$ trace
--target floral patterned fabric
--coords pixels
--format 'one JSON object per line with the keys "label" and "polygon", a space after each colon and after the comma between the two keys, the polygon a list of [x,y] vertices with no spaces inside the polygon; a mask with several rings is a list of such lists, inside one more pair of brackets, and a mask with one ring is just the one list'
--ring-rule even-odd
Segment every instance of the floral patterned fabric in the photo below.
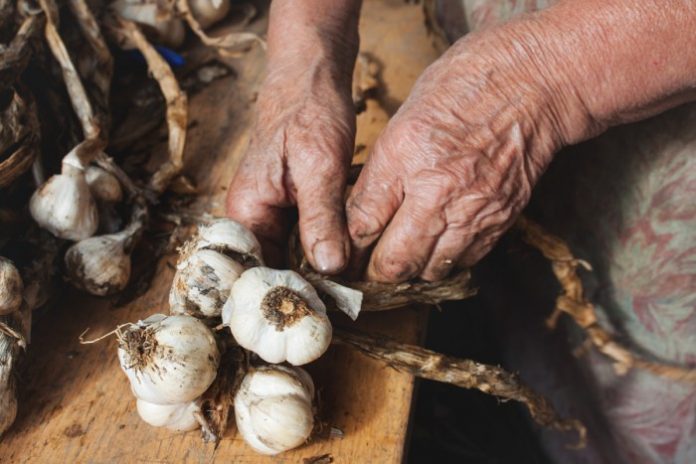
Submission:
{"label": "floral patterned fabric", "polygon": [[[592,263],[594,272],[585,275],[587,291],[597,306],[603,324],[634,350],[650,358],[696,367],[696,104],[683,106],[646,121],[613,129],[593,140],[559,154],[535,192],[532,211],[544,224],[569,242],[576,254]],[[559,462],[696,463],[696,387],[667,380],[646,372],[634,371],[619,377],[604,357],[592,351],[578,358],[564,357],[550,352],[543,337],[516,337],[512,333],[508,340],[516,345],[510,356],[531,383],[566,405],[562,409],[582,416],[590,428],[591,448],[582,453],[570,452],[551,435],[544,436],[549,453]],[[453,0],[438,2],[438,17],[448,19],[443,24],[451,41],[460,31],[479,29],[503,22],[516,15],[546,7],[555,2],[551,0]],[[574,378],[559,371],[572,369],[581,372]],[[460,22],[454,21],[452,12],[464,10]],[[591,403],[592,415],[582,407]],[[582,379],[582,386],[567,386]],[[587,392],[587,397],[579,398],[579,391]]]}

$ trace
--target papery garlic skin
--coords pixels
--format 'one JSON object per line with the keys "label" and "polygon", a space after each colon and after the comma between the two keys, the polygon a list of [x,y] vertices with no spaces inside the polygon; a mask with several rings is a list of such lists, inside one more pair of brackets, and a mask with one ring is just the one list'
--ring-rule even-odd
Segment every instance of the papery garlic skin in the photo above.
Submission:
{"label": "papery garlic skin", "polygon": [[24,286],[18,270],[10,260],[0,256],[0,315],[6,315],[12,313],[20,308],[22,301],[22,297]]}
{"label": "papery garlic skin", "polygon": [[85,179],[93,196],[96,200],[108,203],[119,203],[123,198],[123,191],[117,178],[113,175],[100,167],[91,165],[85,171]]}
{"label": "papery garlic skin", "polygon": [[273,455],[298,447],[307,441],[311,434],[314,424],[312,401],[314,394],[314,386],[310,376],[302,369],[283,366],[265,366],[260,368],[256,368],[247,373],[234,399],[235,418],[238,430],[246,442],[259,453]]}
{"label": "papery garlic skin", "polygon": [[193,15],[203,29],[205,29],[224,18],[228,13],[230,9],[230,4],[229,0],[189,0],[189,6]]}
{"label": "papery garlic skin", "polygon": [[200,407],[197,401],[186,403],[170,405],[164,405],[152,403],[139,399],[137,399],[136,405],[138,414],[143,421],[154,427],[163,427],[175,431],[187,431],[194,430],[200,426],[195,414],[200,413]]}
{"label": "papery garlic skin", "polygon": [[214,335],[208,327],[196,318],[181,315],[169,316],[156,314],[123,331],[120,337],[118,352],[119,359],[122,369],[130,380],[132,391],[137,398],[151,403],[167,405],[185,403],[193,401],[206,391],[215,379],[220,359],[220,355]]}
{"label": "papery garlic skin", "polygon": [[69,280],[77,287],[88,292],[93,295],[100,296],[112,295],[124,289],[129,282],[131,271],[131,257],[126,251],[126,243],[129,235],[121,233],[98,236],[79,241],[73,245],[67,250],[64,259]]}
{"label": "papery garlic skin", "polygon": [[187,256],[183,256],[177,266],[177,271],[174,277],[169,296],[170,314],[186,314],[196,317],[220,317],[223,307],[229,296],[233,284],[245,270],[241,264],[226,256],[213,250],[195,250]]}
{"label": "papery garlic skin", "polygon": [[168,10],[161,7],[157,1],[139,0],[117,0],[112,2],[110,6],[117,14],[123,18],[145,26],[156,33],[156,38],[159,43],[175,48],[181,46],[184,41],[186,31],[182,20],[178,19]]}
{"label": "papery garlic skin", "polygon": [[60,238],[77,241],[90,237],[94,234],[98,226],[98,213],[97,206],[85,178],[84,172],[75,153],[71,152],[63,159],[61,174],[53,176],[36,190],[30,200],[30,212],[35,221],[43,228]]}
{"label": "papery garlic skin", "polygon": [[[199,227],[198,233],[194,240],[196,249],[213,249],[224,254],[239,256],[230,256],[243,264],[258,265],[263,265],[263,260],[261,246],[253,233],[245,227],[239,223],[230,219],[219,219],[207,224]],[[252,261],[248,264],[246,261]]]}
{"label": "papery garlic skin", "polygon": [[222,318],[223,322],[228,325],[235,339],[242,347],[254,352],[267,362],[274,363],[288,362],[294,365],[302,365],[318,359],[326,350],[330,344],[332,333],[331,324],[326,314],[325,306],[312,286],[298,274],[292,271],[283,271],[262,267],[246,270],[234,284],[229,298],[223,309]]}

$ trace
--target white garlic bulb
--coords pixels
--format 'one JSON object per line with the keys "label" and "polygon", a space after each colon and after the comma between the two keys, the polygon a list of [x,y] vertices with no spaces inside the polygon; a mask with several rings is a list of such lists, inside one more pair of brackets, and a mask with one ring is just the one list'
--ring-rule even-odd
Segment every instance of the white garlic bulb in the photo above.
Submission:
{"label": "white garlic bulb", "polygon": [[98,224],[98,212],[96,204],[87,184],[82,166],[73,150],[63,159],[61,174],[53,176],[36,190],[30,199],[30,212],[35,221],[43,228],[60,238],[72,240],[81,240],[92,236],[96,231]]}
{"label": "white garlic bulb", "polygon": [[294,365],[303,365],[320,357],[327,349],[331,340],[332,328],[323,303],[312,286],[298,274],[292,271],[274,270],[263,266],[246,270],[234,284],[229,298],[223,309],[222,318],[224,323],[228,325],[236,341],[243,347],[254,352],[267,362],[274,363],[288,362]]}
{"label": "white garlic bulb", "polygon": [[165,427],[174,431],[188,431],[193,430],[199,427],[199,423],[195,415],[200,412],[199,402],[195,401],[180,404],[166,405],[151,403],[137,398],[136,406],[138,413],[142,420],[155,427]]}
{"label": "white garlic bulb", "polygon": [[193,401],[206,391],[216,377],[220,354],[213,334],[207,326],[196,318],[181,315],[171,316],[156,314],[124,330],[119,337],[118,355],[122,369],[130,380],[132,391],[137,398],[154,404],[178,404]]}
{"label": "white garlic bulb", "polygon": [[115,176],[98,166],[90,165],[85,171],[85,179],[93,196],[96,200],[108,203],[117,203],[121,201],[123,197],[123,191],[119,181]]}
{"label": "white garlic bulb", "polygon": [[160,43],[175,48],[181,46],[185,38],[185,29],[183,21],[174,16],[170,10],[163,7],[157,1],[147,0],[117,0],[111,3],[111,7],[117,14],[123,18],[145,26],[156,33],[156,40]]}
{"label": "white garlic bulb", "polygon": [[80,241],[71,246],[66,253],[64,259],[69,280],[77,287],[88,292],[93,295],[102,296],[111,295],[124,289],[129,282],[131,271],[131,265],[130,250],[132,234],[128,229],[118,233],[91,237]]}
{"label": "white garlic bulb", "polygon": [[18,270],[10,260],[0,256],[0,315],[7,315],[19,309],[22,302],[22,295],[24,287],[21,277]]}
{"label": "white garlic bulb", "polygon": [[203,29],[205,29],[224,18],[228,13],[230,9],[230,4],[229,0],[190,0],[189,6],[193,15]]}
{"label": "white garlic bulb", "polygon": [[246,266],[252,266],[263,265],[262,251],[260,244],[252,232],[242,225],[237,222],[230,219],[219,219],[207,224],[199,227],[197,235],[194,239],[194,246],[198,249],[212,249],[227,255]]}
{"label": "white garlic bulb", "polygon": [[220,317],[223,306],[228,298],[233,284],[244,271],[244,267],[232,259],[218,252],[211,250],[202,249],[194,251],[181,259],[177,266],[177,271],[174,277],[169,296],[170,314],[186,314],[197,317]]}
{"label": "white garlic bulb", "polygon": [[234,403],[235,417],[238,430],[246,442],[259,453],[274,455],[302,445],[310,437],[314,423],[312,401],[314,394],[314,386],[310,376],[302,369],[283,366],[265,366],[251,370],[246,375],[235,397]]}

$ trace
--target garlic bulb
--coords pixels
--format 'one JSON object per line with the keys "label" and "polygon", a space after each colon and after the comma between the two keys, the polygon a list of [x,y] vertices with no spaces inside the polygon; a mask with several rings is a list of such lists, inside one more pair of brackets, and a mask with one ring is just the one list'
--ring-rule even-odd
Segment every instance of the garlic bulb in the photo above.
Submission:
{"label": "garlic bulb", "polygon": [[189,256],[183,256],[177,266],[177,271],[174,277],[169,296],[170,314],[186,314],[197,317],[220,317],[223,307],[229,296],[232,285],[244,271],[244,267],[232,259],[215,251],[203,249],[193,251]]}
{"label": "garlic bulb", "polygon": [[64,259],[69,280],[77,287],[88,292],[93,295],[102,296],[114,294],[124,289],[129,282],[131,271],[131,259],[129,254],[132,234],[128,229],[118,233],[93,237],[77,242],[67,250]]}
{"label": "garlic bulb", "polygon": [[312,286],[298,274],[292,271],[283,271],[262,267],[246,270],[234,284],[229,298],[223,309],[222,318],[224,323],[228,325],[236,341],[243,347],[254,352],[267,362],[278,363],[286,361],[294,365],[306,364],[320,357],[327,349],[331,340],[332,328],[323,303]]}
{"label": "garlic bulb", "polygon": [[30,200],[30,212],[35,221],[43,228],[60,238],[72,240],[81,240],[92,236],[98,227],[98,213],[96,204],[87,184],[82,166],[73,150],[63,159],[61,174],[53,176],[35,191]]}
{"label": "garlic bulb", "polygon": [[205,29],[224,18],[228,13],[230,9],[230,4],[229,0],[190,0],[189,6],[193,15],[203,29]]}
{"label": "garlic bulb", "polygon": [[302,369],[283,366],[265,366],[250,371],[245,377],[235,397],[234,406],[237,428],[246,442],[257,451],[264,454],[273,455],[292,449],[305,443],[311,434],[314,423],[312,401],[314,394],[314,386],[310,376]]}
{"label": "garlic bulb", "polygon": [[138,413],[142,420],[155,427],[165,427],[171,430],[178,431],[189,431],[198,428],[199,424],[196,418],[196,414],[200,412],[200,405],[195,401],[186,403],[169,405],[164,405],[152,403],[139,399],[138,398],[136,404]]}
{"label": "garlic bulb", "polygon": [[194,240],[194,245],[196,249],[213,249],[229,256],[244,265],[263,265],[261,246],[254,234],[242,225],[237,222],[230,219],[219,219],[207,224],[199,227],[198,233]]}
{"label": "garlic bulb", "polygon": [[160,3],[155,0],[117,0],[111,3],[111,8],[120,16],[125,19],[130,20],[147,27],[154,32],[156,36],[156,40],[162,44],[175,48],[181,46],[185,38],[185,29],[183,21],[174,16],[173,11],[162,6],[167,4],[166,2]]}
{"label": "garlic bulb", "polygon": [[193,401],[206,391],[215,379],[220,358],[220,354],[213,334],[207,326],[197,319],[189,316],[168,316],[156,314],[124,330],[120,335],[118,353],[122,369],[130,380],[132,391],[137,398],[154,404],[178,404]]}
{"label": "garlic bulb", "polygon": [[11,261],[3,257],[0,257],[0,315],[7,315],[19,309],[22,303],[23,283],[19,272]]}
{"label": "garlic bulb", "polygon": [[98,201],[109,203],[116,203],[121,201],[123,197],[123,191],[119,181],[115,176],[98,166],[90,165],[85,172],[85,178],[87,183],[94,198]]}

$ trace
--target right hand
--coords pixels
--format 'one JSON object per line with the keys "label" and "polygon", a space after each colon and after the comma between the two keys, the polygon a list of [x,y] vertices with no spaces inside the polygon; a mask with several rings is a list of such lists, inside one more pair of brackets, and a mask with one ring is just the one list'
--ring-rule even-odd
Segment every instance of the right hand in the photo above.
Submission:
{"label": "right hand", "polygon": [[[269,265],[280,265],[280,250],[287,244],[289,207],[298,206],[301,243],[310,264],[320,272],[328,274],[340,272],[347,264],[350,248],[344,212],[344,195],[348,169],[353,153],[355,130],[355,112],[351,96],[352,69],[357,51],[357,34],[328,35],[311,29],[317,27],[310,24],[298,32],[287,17],[269,35],[269,55],[268,70],[257,100],[255,121],[249,146],[229,187],[227,207],[228,215],[251,229],[261,239]],[[277,18],[285,15],[273,10]]]}

